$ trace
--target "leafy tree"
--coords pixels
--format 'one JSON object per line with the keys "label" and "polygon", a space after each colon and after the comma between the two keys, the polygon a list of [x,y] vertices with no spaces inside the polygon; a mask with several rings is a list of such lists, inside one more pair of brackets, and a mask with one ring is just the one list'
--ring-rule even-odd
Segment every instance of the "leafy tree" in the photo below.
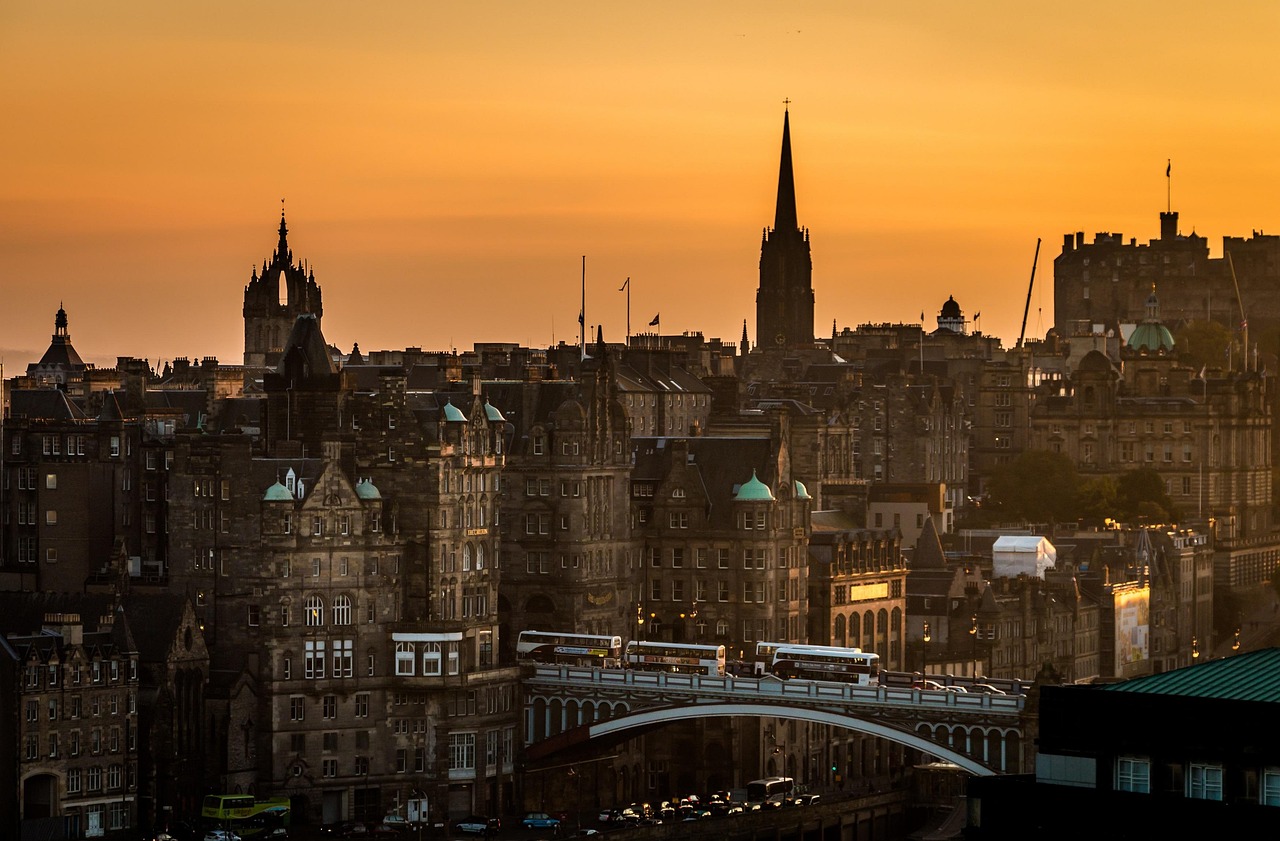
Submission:
{"label": "leafy tree", "polygon": [[1218,367],[1225,367],[1227,360],[1227,348],[1232,344],[1234,337],[1230,330],[1222,324],[1212,321],[1191,321],[1182,326],[1175,334],[1175,349],[1178,353],[1181,362],[1198,370],[1203,366]]}
{"label": "leafy tree", "polygon": [[1076,513],[1084,525],[1102,526],[1106,519],[1116,517],[1116,483],[1110,476],[1082,478],[1077,486]]}
{"label": "leafy tree", "polygon": [[1120,475],[1116,483],[1116,509],[1117,519],[1128,521],[1136,521],[1143,519],[1150,521],[1172,521],[1177,519],[1176,507],[1165,491],[1164,483],[1157,471],[1151,468],[1145,467],[1127,471]]}
{"label": "leafy tree", "polygon": [[1074,465],[1064,454],[1029,449],[1012,462],[993,473],[989,487],[991,500],[1006,518],[1040,522],[1061,522],[1077,519],[1078,488],[1080,480]]}

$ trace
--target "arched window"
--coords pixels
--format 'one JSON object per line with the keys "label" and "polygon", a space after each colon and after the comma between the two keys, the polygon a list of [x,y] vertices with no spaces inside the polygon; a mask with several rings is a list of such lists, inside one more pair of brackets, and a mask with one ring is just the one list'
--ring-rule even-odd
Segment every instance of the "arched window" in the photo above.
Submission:
{"label": "arched window", "polygon": [[891,617],[891,622],[890,627],[892,631],[897,632],[901,630],[901,609],[895,607],[892,612]]}
{"label": "arched window", "polygon": [[888,612],[884,608],[878,611],[877,620],[877,631],[881,634],[888,632]]}
{"label": "arched window", "polygon": [[478,543],[475,548],[475,570],[483,570],[486,565],[486,553],[484,543]]}
{"label": "arched window", "polygon": [[305,624],[309,627],[316,627],[323,626],[324,602],[320,596],[316,595],[307,596],[305,603]]}
{"label": "arched window", "polygon": [[340,595],[334,599],[332,610],[333,625],[347,625],[351,624],[352,612],[352,602],[350,597],[345,595]]}
{"label": "arched window", "polygon": [[407,675],[411,676],[415,674],[415,644],[412,642],[402,642],[396,642],[396,675]]}
{"label": "arched window", "polygon": [[716,635],[720,638],[727,638],[729,634],[729,621],[723,618],[716,621]]}
{"label": "arched window", "polygon": [[870,646],[874,638],[875,629],[874,618],[874,613],[869,610],[864,614],[863,625],[863,635],[866,645]]}
{"label": "arched window", "polygon": [[838,614],[835,618],[833,632],[833,643],[838,646],[845,646],[846,642],[845,638],[846,630],[846,621],[843,614]]}
{"label": "arched window", "polygon": [[463,546],[463,571],[470,571],[473,567],[473,549],[471,543],[465,543]]}

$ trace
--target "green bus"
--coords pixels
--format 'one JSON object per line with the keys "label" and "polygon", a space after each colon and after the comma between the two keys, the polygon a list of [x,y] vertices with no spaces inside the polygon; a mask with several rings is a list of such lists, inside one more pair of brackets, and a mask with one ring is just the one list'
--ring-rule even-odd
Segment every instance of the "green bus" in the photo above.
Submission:
{"label": "green bus", "polygon": [[288,797],[261,798],[250,795],[205,795],[201,812],[204,825],[231,830],[243,838],[268,838],[278,835],[285,835],[290,822],[290,802]]}

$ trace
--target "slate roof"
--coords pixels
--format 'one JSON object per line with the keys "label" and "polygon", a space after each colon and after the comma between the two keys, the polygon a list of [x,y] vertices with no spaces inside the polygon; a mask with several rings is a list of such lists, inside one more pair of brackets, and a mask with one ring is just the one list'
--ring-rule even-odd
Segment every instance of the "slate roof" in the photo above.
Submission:
{"label": "slate roof", "polygon": [[1128,692],[1221,699],[1280,703],[1280,648],[1269,648],[1197,664],[1157,675],[1147,676],[1102,686],[1105,691]]}

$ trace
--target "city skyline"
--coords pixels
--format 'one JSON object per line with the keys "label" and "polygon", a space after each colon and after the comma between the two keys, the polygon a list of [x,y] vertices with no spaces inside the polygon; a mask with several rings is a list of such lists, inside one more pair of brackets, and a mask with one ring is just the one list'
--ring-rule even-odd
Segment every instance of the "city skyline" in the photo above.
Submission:
{"label": "city skyline", "polygon": [[1071,16],[997,2],[962,8],[917,3],[885,9],[816,4],[781,10],[759,4],[602,10],[583,4],[438,8],[396,3],[359,16],[338,6],[228,4],[207,12],[145,2],[109,7],[13,5],[0,12],[0,90],[12,119],[0,145],[13,170],[0,189],[0,293],[6,302],[0,353],[12,372],[39,358],[63,305],[77,350],[89,361],[210,355],[238,363],[243,347],[240,293],[274,246],[283,196],[295,258],[309,262],[327,298],[325,336],[341,348],[468,348],[474,341],[576,342],[582,256],[588,284],[586,321],[617,342],[625,331],[628,276],[634,332],[660,311],[663,332],[697,331],[735,341],[746,318],[753,343],[760,231],[772,223],[784,104],[789,98],[799,224],[812,232],[816,335],[866,322],[932,320],[951,294],[985,333],[1016,341],[1036,237],[1043,238],[1027,333],[1041,336],[1052,323],[1052,262],[1066,231],[1115,231],[1143,242],[1158,236],[1157,214],[1169,204],[1220,255],[1221,237],[1267,228],[1280,168],[1272,156],[1280,125],[1264,108],[1280,14],[1262,4],[1240,4],[1209,17],[1193,4],[1080,5]]}

